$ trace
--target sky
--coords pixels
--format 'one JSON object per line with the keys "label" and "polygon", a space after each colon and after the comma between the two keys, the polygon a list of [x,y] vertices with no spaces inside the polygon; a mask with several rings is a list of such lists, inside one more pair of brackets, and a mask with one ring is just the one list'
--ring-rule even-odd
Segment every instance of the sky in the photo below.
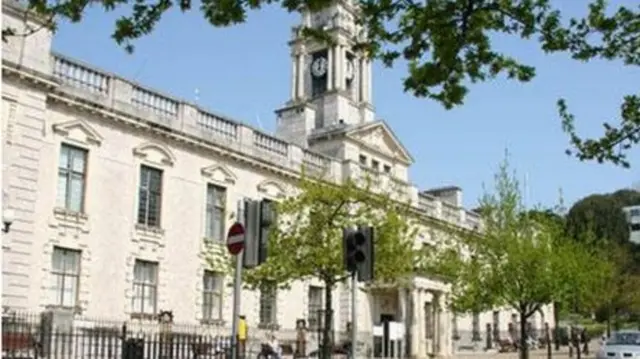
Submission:
{"label": "sky", "polygon": [[[520,180],[527,205],[556,206],[561,196],[566,206],[589,194],[608,192],[640,183],[640,173],[634,165],[639,165],[640,149],[630,153],[631,169],[624,169],[608,164],[584,163],[563,154],[568,145],[567,136],[562,132],[555,104],[559,97],[565,98],[576,117],[578,129],[582,135],[599,135],[604,121],[616,123],[622,96],[638,90],[640,75],[638,68],[626,68],[620,63],[593,62],[578,63],[563,55],[544,55],[534,43],[514,38],[498,37],[493,42],[495,47],[538,69],[533,82],[523,84],[501,79],[471,86],[470,93],[463,106],[450,110],[431,100],[417,98],[403,92],[402,80],[406,73],[406,63],[397,63],[392,69],[375,62],[373,73],[373,100],[377,116],[388,123],[415,159],[410,171],[410,181],[422,189],[453,185],[463,188],[465,205],[471,207],[477,204],[477,199],[492,185],[494,175],[507,150],[511,166]],[[275,110],[287,101],[290,93],[291,59],[287,43],[291,27],[299,22],[299,16],[272,6],[250,14],[245,24],[223,29],[214,28],[206,22],[197,10],[184,14],[177,11],[168,12],[152,34],[136,42],[134,54],[128,54],[110,38],[118,12],[106,13],[100,8],[90,8],[81,24],[60,23],[54,38],[54,50],[188,101],[196,101],[199,105],[268,131],[275,130]],[[564,1],[558,4],[566,16],[584,14],[587,1]],[[611,5],[632,4],[634,0],[617,0]]]}

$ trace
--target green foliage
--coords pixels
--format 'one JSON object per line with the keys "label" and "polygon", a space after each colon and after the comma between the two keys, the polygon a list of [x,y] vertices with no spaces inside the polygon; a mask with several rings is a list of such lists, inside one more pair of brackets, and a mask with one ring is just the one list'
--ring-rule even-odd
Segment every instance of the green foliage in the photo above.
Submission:
{"label": "green foliage", "polygon": [[343,264],[342,242],[343,228],[369,224],[375,227],[375,279],[386,282],[396,282],[411,274],[413,270],[413,259],[416,254],[413,247],[415,232],[410,216],[409,207],[393,199],[393,193],[373,194],[370,180],[364,185],[349,181],[342,185],[328,184],[303,177],[297,184],[298,194],[282,201],[277,207],[279,222],[269,239],[268,260],[258,268],[245,272],[245,283],[250,287],[254,288],[265,282],[274,282],[284,287],[294,281],[317,278],[329,286],[339,282],[346,274]]}
{"label": "green foliage", "polygon": [[598,282],[590,297],[584,298],[585,302],[579,305],[581,311],[594,311],[599,319],[617,321],[618,313],[633,312],[639,310],[640,298],[640,260],[638,247],[629,242],[629,228],[622,207],[640,204],[640,192],[632,190],[621,190],[608,194],[596,194],[588,196],[575,203],[566,216],[566,234],[573,240],[590,246],[595,253],[609,263],[593,276]]}
{"label": "green foliage", "polygon": [[205,240],[203,255],[209,268],[214,271],[219,273],[230,274],[235,267],[235,256],[231,256],[228,251],[226,245],[221,243],[208,241]]}
{"label": "green foliage", "polygon": [[622,209],[624,207],[622,203],[618,198],[608,194],[595,194],[586,197],[580,200],[573,205],[567,214],[566,219],[566,225],[567,235],[571,238],[584,241],[587,238],[594,238],[600,240],[605,240],[615,244],[622,244],[627,242],[629,238],[629,230],[625,215]]}
{"label": "green foliage", "polygon": [[599,253],[601,257],[606,258],[608,265],[600,271],[598,278],[599,281],[598,286],[592,294],[590,303],[591,305],[586,308],[597,314],[600,319],[616,321],[619,313],[636,313],[640,308],[640,276],[634,270],[635,265],[632,255],[626,246],[610,244],[599,248]]}
{"label": "green foliage", "polygon": [[[481,200],[483,227],[481,233],[458,234],[454,237],[455,244],[447,249],[432,251],[432,259],[442,273],[446,273],[452,285],[453,306],[456,311],[476,312],[504,306],[513,308],[525,317],[529,317],[544,305],[554,302],[566,302],[590,293],[597,283],[593,276],[593,272],[600,269],[600,260],[582,244],[564,239],[562,223],[556,216],[544,215],[544,211],[533,213],[526,211],[522,204],[518,182],[509,171],[508,162],[505,160],[495,178],[495,190],[486,194]],[[457,257],[450,254],[457,251]]]}
{"label": "green foliage", "polygon": [[[390,67],[400,58],[408,61],[408,74],[404,80],[404,89],[418,97],[425,97],[438,101],[447,109],[463,104],[468,91],[468,84],[490,80],[500,75],[521,82],[529,82],[536,75],[534,68],[492,47],[490,36],[500,33],[523,39],[535,38],[545,53],[565,52],[578,61],[584,62],[595,59],[617,61],[627,66],[638,66],[640,62],[640,13],[636,10],[621,6],[611,15],[606,15],[606,0],[593,0],[588,6],[588,14],[583,18],[562,19],[560,11],[553,7],[550,0],[462,0],[394,1],[360,0],[361,12],[359,22],[368,29],[368,39],[357,46]],[[191,0],[146,2],[125,0],[67,0],[59,3],[42,0],[28,0],[28,7],[46,18],[46,27],[55,28],[54,17],[76,22],[81,21],[88,4],[102,6],[106,11],[125,10],[125,14],[116,21],[112,37],[128,51],[133,51],[133,41],[150,34],[167,11],[190,12],[194,4]],[[565,100],[559,100],[558,106],[564,129],[569,135],[574,149],[567,152],[583,160],[609,161],[628,167],[624,152],[640,140],[640,99],[636,94],[624,97],[619,116],[619,127],[605,122],[605,132],[601,138],[583,140],[577,133],[573,116],[568,112]],[[332,0],[262,0],[242,1],[202,0],[198,5],[203,17],[214,27],[224,27],[246,22],[248,11],[258,10],[267,5],[278,5],[288,11],[318,10],[332,4]],[[303,29],[303,33],[331,41],[331,37],[314,29]],[[28,36],[34,29],[18,35],[14,29],[3,28],[3,39],[9,36]]]}

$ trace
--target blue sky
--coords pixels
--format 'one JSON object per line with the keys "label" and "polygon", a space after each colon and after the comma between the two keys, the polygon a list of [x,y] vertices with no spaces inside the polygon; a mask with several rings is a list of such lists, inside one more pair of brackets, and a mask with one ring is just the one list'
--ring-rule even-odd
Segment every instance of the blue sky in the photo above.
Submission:
{"label": "blue sky", "polygon": [[[463,188],[465,204],[472,207],[483,192],[483,183],[491,184],[498,164],[508,147],[513,167],[521,178],[527,177],[527,196],[529,204],[555,205],[561,188],[566,203],[571,203],[585,195],[628,187],[640,180],[637,168],[640,151],[635,149],[631,155],[632,168],[627,170],[606,164],[582,163],[563,154],[568,140],[561,130],[555,107],[556,98],[565,97],[577,118],[579,130],[584,134],[599,134],[602,121],[614,121],[623,95],[637,91],[640,75],[638,68],[624,68],[618,63],[577,63],[562,55],[547,56],[539,51],[535,43],[502,37],[493,40],[496,47],[537,68],[537,76],[531,83],[523,84],[501,80],[473,86],[464,106],[448,111],[433,101],[415,98],[402,92],[402,79],[406,72],[405,64],[399,62],[392,70],[375,63],[373,74],[374,102],[378,117],[388,122],[416,160],[411,171],[411,180],[422,189],[454,184]],[[291,27],[299,18],[273,6],[259,12],[251,13],[246,24],[224,29],[213,28],[195,11],[185,14],[174,11],[167,14],[153,34],[137,42],[134,55],[127,54],[112,41],[110,35],[118,12],[106,14],[99,8],[91,9],[81,24],[61,24],[54,38],[54,50],[193,102],[198,88],[200,105],[270,131],[275,127],[274,111],[288,99],[290,80],[290,56],[287,44]],[[575,15],[585,12],[586,1],[562,1],[564,13]],[[618,0],[611,4],[632,4],[633,0]]]}

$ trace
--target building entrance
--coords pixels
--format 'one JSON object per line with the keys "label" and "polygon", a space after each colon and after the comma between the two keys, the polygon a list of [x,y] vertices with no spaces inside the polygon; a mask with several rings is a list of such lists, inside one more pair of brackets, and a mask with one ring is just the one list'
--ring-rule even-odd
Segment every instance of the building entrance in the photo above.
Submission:
{"label": "building entrance", "polygon": [[374,358],[399,358],[403,357],[404,335],[404,323],[397,321],[395,315],[387,314],[380,314],[380,324],[375,326],[374,327],[374,341]]}

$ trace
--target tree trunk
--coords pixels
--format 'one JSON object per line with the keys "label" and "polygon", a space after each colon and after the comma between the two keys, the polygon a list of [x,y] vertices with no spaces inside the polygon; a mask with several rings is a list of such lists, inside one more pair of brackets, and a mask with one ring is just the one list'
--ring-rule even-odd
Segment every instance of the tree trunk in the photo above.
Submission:
{"label": "tree trunk", "polygon": [[607,307],[607,311],[606,330],[606,335],[608,339],[611,335],[611,321],[612,313],[611,306],[610,303]]}
{"label": "tree trunk", "polygon": [[332,292],[334,283],[330,280],[325,280],[325,299],[324,324],[322,330],[322,342],[320,350],[320,359],[330,359],[332,354],[333,348],[333,319]]}
{"label": "tree trunk", "polygon": [[527,321],[528,317],[527,316],[526,309],[521,306],[519,311],[520,321],[520,359],[528,359],[529,355],[528,343],[527,342],[528,337],[527,328]]}
{"label": "tree trunk", "polygon": [[553,336],[555,344],[555,350],[558,351],[560,350],[560,341],[559,314],[559,303],[554,301],[553,305],[554,317],[554,327]]}

